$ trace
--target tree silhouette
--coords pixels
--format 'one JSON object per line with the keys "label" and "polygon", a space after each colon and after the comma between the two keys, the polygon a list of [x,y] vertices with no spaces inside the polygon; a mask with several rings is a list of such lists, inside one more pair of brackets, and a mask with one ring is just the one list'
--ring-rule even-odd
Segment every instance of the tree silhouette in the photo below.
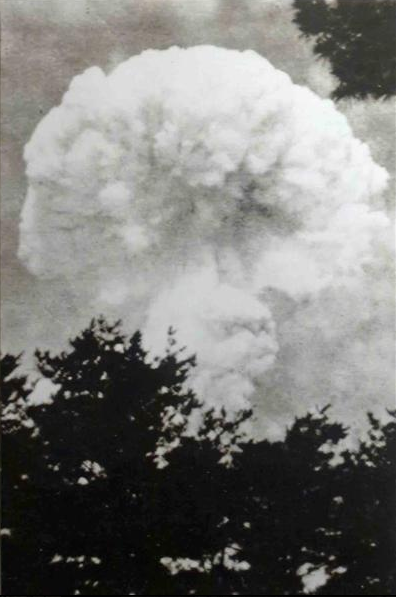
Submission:
{"label": "tree silhouette", "polygon": [[[70,343],[69,349],[55,356],[38,350],[36,355],[39,372],[55,384],[52,402],[34,406],[28,402],[31,389],[25,376],[18,374],[19,358],[8,355],[2,358],[3,500],[3,590],[4,594],[163,595],[297,595],[307,593],[307,576],[322,571],[324,580],[314,593],[320,595],[395,595],[395,453],[396,415],[390,412],[386,424],[369,414],[370,433],[353,452],[341,447],[349,431],[330,419],[328,406],[296,419],[281,442],[257,441],[247,438],[243,425],[254,414],[248,410],[231,415],[224,410],[204,410],[188,387],[188,377],[195,360],[177,348],[174,332],[170,329],[167,354],[162,358],[153,358],[144,351],[139,332],[128,338],[121,333],[119,323],[112,325],[99,317]],[[189,426],[193,418],[196,430],[193,435]]]}
{"label": "tree silhouette", "polygon": [[[37,436],[33,421],[29,417],[28,412],[27,397],[31,391],[26,376],[17,374],[21,358],[6,353],[1,359],[1,410],[2,446],[2,537],[3,541],[2,570],[2,585],[12,587],[14,594],[23,593],[28,585],[29,579],[40,565],[41,551],[38,540],[37,520],[40,507],[37,483],[42,471],[41,443]],[[30,554],[21,567],[21,555],[24,553]]]}
{"label": "tree silhouette", "polygon": [[335,565],[346,572],[332,575],[328,585],[317,594],[330,595],[359,594],[364,595],[394,595],[396,591],[396,538],[394,533],[396,518],[395,508],[396,498],[395,483],[396,461],[396,419],[395,412],[389,412],[389,422],[382,425],[377,418],[369,413],[370,431],[368,439],[362,441],[357,452],[343,452],[344,462],[338,467],[335,481],[335,485],[342,500],[342,507],[335,513],[334,524],[337,540],[333,541],[332,550]]}
{"label": "tree silhouette", "polygon": [[325,0],[294,0],[295,14],[295,21],[305,36],[313,36],[315,40],[314,49],[317,54],[330,60],[333,74],[339,79],[339,84],[334,93],[335,98],[352,97],[388,97],[396,93],[396,59],[394,38],[395,34],[394,27],[396,12],[396,2],[392,0],[338,0],[331,4]]}
{"label": "tree silhouette", "polygon": [[197,437],[184,439],[182,450],[173,451],[169,458],[170,466],[163,471],[164,478],[160,484],[165,499],[159,501],[165,508],[158,518],[161,536],[167,539],[163,544],[164,554],[175,564],[179,560],[189,560],[191,570],[181,569],[175,579],[174,594],[186,595],[192,592],[202,595],[231,595],[240,588],[240,571],[245,565],[241,563],[242,554],[236,544],[240,525],[238,473],[233,461],[246,441],[242,429],[243,424],[251,415],[251,410],[242,411],[230,418],[224,410],[217,412],[211,410],[205,414],[203,424]]}
{"label": "tree silhouette", "polygon": [[[158,448],[169,451],[185,427],[188,415],[197,404],[191,392],[182,388],[188,371],[193,364],[193,358],[181,358],[170,332],[168,352],[165,358],[150,362],[142,348],[139,333],[128,340],[120,333],[118,324],[110,326],[102,319],[92,321],[90,327],[71,342],[71,350],[54,357],[47,352],[36,352],[38,367],[42,374],[60,386],[51,405],[25,406],[25,417],[33,416],[38,432],[37,445],[41,452],[35,459],[40,465],[34,480],[35,494],[24,497],[25,511],[35,516],[33,521],[13,521],[18,514],[14,499],[4,499],[5,522],[35,537],[36,545],[25,548],[18,543],[21,552],[15,563],[24,556],[34,562],[28,579],[12,582],[12,591],[25,581],[19,592],[53,593],[61,590],[72,595],[76,589],[85,594],[125,594],[145,590],[144,585],[152,575],[153,561],[157,566],[156,577],[164,570],[155,555],[150,506],[156,495],[156,461]],[[14,480],[24,469],[21,462],[8,459],[14,448],[10,445],[7,449],[7,468],[3,472],[6,486],[16,488]],[[12,442],[22,445],[24,451],[31,451],[32,442],[22,425],[16,432],[8,434]],[[9,367],[5,367],[5,389],[24,386],[21,379],[8,380]],[[38,536],[41,556],[39,562],[35,556]],[[36,494],[40,500],[39,506],[35,501]],[[167,416],[167,428],[162,422]],[[7,574],[3,584],[7,588]]]}
{"label": "tree silhouette", "polygon": [[[339,424],[330,422],[327,415],[327,408],[296,420],[288,432],[283,442],[270,443],[266,441],[249,444],[239,456],[239,464],[242,492],[238,499],[244,503],[245,537],[238,540],[244,547],[244,556],[251,566],[245,574],[245,585],[250,587],[251,594],[303,594],[302,577],[297,572],[307,561],[319,567],[329,556],[327,540],[317,531],[330,527],[329,514],[333,497],[337,490],[332,484],[334,474],[330,462],[333,457],[335,445],[346,436],[346,430]],[[321,451],[324,445],[332,447],[327,451]]]}
{"label": "tree silhouette", "polygon": [[[81,569],[84,580],[74,587],[84,594],[115,594],[144,593],[148,591],[147,583],[165,573],[157,555],[159,547],[155,527],[158,463],[161,453],[175,447],[186,426],[188,416],[198,404],[190,391],[182,389],[189,369],[194,363],[193,358],[181,358],[180,350],[175,349],[173,335],[170,331],[168,352],[165,358],[151,362],[142,348],[140,333],[127,340],[121,333],[119,323],[110,326],[102,319],[92,321],[88,329],[70,342],[71,350],[54,357],[47,352],[36,352],[38,367],[42,374],[61,386],[50,406],[45,405],[35,410],[34,417],[44,441],[46,465],[53,471],[51,496],[61,484],[63,505],[59,510],[59,499],[48,500],[46,517],[50,520],[52,557],[58,560],[53,566],[57,575],[63,567],[67,575],[73,574],[75,584]],[[46,590],[55,591],[55,585]]]}

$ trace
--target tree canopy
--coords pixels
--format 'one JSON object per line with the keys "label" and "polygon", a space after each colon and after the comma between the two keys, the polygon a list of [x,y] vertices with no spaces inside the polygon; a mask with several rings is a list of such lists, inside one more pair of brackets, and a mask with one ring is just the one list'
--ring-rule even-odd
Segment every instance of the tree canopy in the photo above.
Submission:
{"label": "tree canopy", "polygon": [[33,386],[18,371],[19,357],[5,355],[2,359],[3,501],[3,593],[27,595],[77,594],[88,595],[288,595],[311,593],[325,595],[393,595],[395,590],[394,488],[396,418],[391,412],[385,424],[370,414],[370,435],[353,451],[340,447],[349,430],[331,419],[328,407],[296,419],[282,442],[254,441],[244,432],[244,424],[255,414],[249,410],[235,413],[205,409],[188,388],[188,376],[196,361],[177,347],[174,333],[170,329],[167,353],[162,358],[154,357],[143,350],[141,334],[125,337],[119,324],[110,324],[99,317],[71,342],[68,350],[55,355],[37,350],[36,356],[38,371],[55,385],[51,403],[32,405],[28,399]]}
{"label": "tree canopy", "polygon": [[395,34],[396,6],[395,0],[339,0],[331,3],[325,0],[294,0],[295,20],[304,36],[314,36],[314,49],[317,54],[330,60],[332,72],[339,80],[339,84],[334,93],[335,98],[352,97],[363,98],[369,96],[379,98],[394,95],[396,91],[396,67]]}

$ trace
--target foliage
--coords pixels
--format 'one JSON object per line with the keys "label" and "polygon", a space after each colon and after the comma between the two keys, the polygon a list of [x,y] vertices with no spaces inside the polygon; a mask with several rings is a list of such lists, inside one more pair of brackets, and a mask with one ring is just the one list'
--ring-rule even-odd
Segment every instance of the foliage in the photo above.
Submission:
{"label": "foliage", "polygon": [[[18,358],[6,354],[2,360],[3,392],[3,587],[5,594],[164,595],[268,595],[303,594],[306,590],[304,570],[324,570],[328,581],[316,594],[395,594],[394,498],[395,414],[391,412],[385,424],[370,414],[370,435],[354,452],[340,448],[349,431],[329,418],[328,407],[295,420],[282,442],[252,441],[243,430],[253,412],[243,411],[231,417],[225,410],[205,412],[188,387],[188,376],[195,361],[178,349],[171,329],[165,357],[152,359],[143,349],[139,332],[127,339],[121,332],[119,323],[111,325],[100,317],[70,343],[70,349],[58,355],[37,351],[37,366],[42,375],[58,385],[50,403],[32,407],[27,398],[31,389],[25,376],[18,375]],[[201,423],[195,435],[188,432],[191,420]]]}
{"label": "foliage", "polygon": [[330,60],[333,74],[339,79],[339,84],[334,94],[337,99],[345,97],[388,97],[396,93],[396,69],[395,34],[396,1],[392,0],[338,0],[332,3],[325,0],[294,0],[295,20],[304,35],[315,37],[314,49],[317,54]]}

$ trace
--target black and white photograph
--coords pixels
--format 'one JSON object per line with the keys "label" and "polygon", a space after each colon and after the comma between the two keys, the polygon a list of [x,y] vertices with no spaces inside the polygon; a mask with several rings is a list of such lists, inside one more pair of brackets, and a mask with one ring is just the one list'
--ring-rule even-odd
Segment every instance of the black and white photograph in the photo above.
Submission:
{"label": "black and white photograph", "polygon": [[0,0],[1,16],[1,594],[6,596],[115,595],[396,595],[396,433],[395,328],[396,0]]}

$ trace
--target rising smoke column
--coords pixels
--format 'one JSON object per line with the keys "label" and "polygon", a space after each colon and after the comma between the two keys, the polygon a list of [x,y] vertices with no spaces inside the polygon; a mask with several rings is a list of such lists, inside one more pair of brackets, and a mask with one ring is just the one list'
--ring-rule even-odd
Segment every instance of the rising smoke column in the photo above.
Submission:
{"label": "rising smoke column", "polygon": [[[321,304],[321,296],[330,291],[337,297],[361,292],[367,272],[381,253],[388,219],[378,208],[388,173],[373,162],[368,147],[353,136],[347,121],[330,100],[323,100],[305,88],[293,84],[289,77],[253,51],[240,52],[204,46],[186,49],[150,50],[121,64],[108,76],[97,66],[74,78],[60,105],[41,120],[25,150],[29,187],[21,218],[19,255],[33,274],[49,280],[63,280],[73,290],[77,303],[96,312],[111,312],[143,329],[148,348],[160,353],[165,347],[167,327],[176,327],[180,342],[198,355],[198,366],[191,381],[198,394],[210,403],[238,407],[259,396],[281,353],[277,304],[286,300],[294,305]],[[289,403],[284,409],[291,413],[295,407]]]}

